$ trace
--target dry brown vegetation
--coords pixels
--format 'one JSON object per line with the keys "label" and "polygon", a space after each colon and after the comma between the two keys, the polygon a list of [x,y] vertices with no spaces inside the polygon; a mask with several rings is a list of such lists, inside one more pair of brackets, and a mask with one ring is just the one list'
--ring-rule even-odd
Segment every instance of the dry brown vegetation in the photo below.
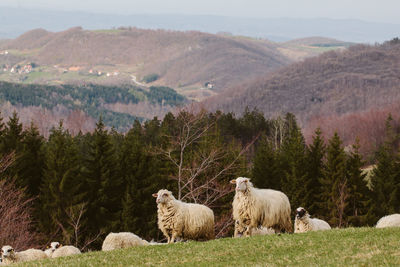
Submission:
{"label": "dry brown vegetation", "polygon": [[343,51],[332,51],[310,59],[292,65],[258,80],[258,81],[231,88],[219,96],[209,99],[205,104],[212,110],[220,109],[224,111],[230,111],[240,114],[248,107],[252,108],[256,107],[268,117],[274,116],[281,113],[291,112],[295,114],[304,127],[314,116],[339,116],[350,113],[387,106],[397,102],[400,97],[399,91],[400,87],[400,44],[386,44],[375,46],[357,45]]}

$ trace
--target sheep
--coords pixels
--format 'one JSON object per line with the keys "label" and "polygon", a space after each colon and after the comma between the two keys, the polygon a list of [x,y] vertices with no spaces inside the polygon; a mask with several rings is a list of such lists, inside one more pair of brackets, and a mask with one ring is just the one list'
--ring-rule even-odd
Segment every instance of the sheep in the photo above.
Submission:
{"label": "sheep", "polygon": [[13,248],[11,246],[7,245],[2,247],[1,252],[1,257],[4,264],[12,264],[10,263],[29,261],[43,259],[47,258],[47,256],[45,252],[41,250],[37,249],[30,249],[23,251],[19,252],[15,252]]}
{"label": "sheep", "polygon": [[301,233],[305,232],[323,230],[327,230],[331,229],[330,225],[325,221],[320,219],[314,218],[310,218],[310,216],[306,210],[302,207],[300,207],[296,209],[295,225],[294,223],[295,227],[294,233]]}
{"label": "sheep", "polygon": [[386,216],[385,216],[380,219],[377,223],[376,228],[396,227],[400,227],[400,214],[394,214]]}
{"label": "sheep", "polygon": [[108,251],[116,249],[125,248],[136,246],[141,246],[150,245],[147,241],[142,239],[136,235],[132,233],[128,232],[112,233],[108,234],[103,242],[102,246],[102,250],[104,251]]}
{"label": "sheep", "polygon": [[167,243],[173,243],[177,238],[181,238],[183,240],[209,240],[214,238],[214,214],[212,210],[204,205],[188,203],[185,203],[176,199],[170,191],[162,189],[153,195],[156,199],[158,210],[158,226],[159,228],[167,238]]}
{"label": "sheep", "polygon": [[56,249],[53,253],[51,257],[54,258],[66,256],[81,254],[81,251],[77,248],[74,246],[69,245],[67,246],[62,246]]}
{"label": "sheep", "polygon": [[[267,228],[262,226],[258,226],[257,228],[253,229],[252,230],[250,234],[251,236],[262,235],[266,235],[275,234],[275,230],[271,228]],[[247,228],[245,225],[241,225],[237,219],[235,222],[235,226],[234,237],[242,237]]]}
{"label": "sheep", "polygon": [[233,216],[234,220],[238,220],[240,225],[245,225],[246,229],[244,232],[244,236],[250,236],[253,229],[255,229],[259,226],[268,228],[272,228],[277,232],[283,231],[288,232],[292,232],[292,226],[290,214],[291,214],[291,207],[287,196],[282,192],[270,189],[260,189],[253,187],[253,186],[249,178],[239,177],[238,178],[230,181],[232,184],[236,184],[236,191],[232,205],[233,209]]}
{"label": "sheep", "polygon": [[50,247],[45,250],[44,252],[46,253],[47,257],[51,258],[54,251],[61,246],[59,242],[51,242]]}

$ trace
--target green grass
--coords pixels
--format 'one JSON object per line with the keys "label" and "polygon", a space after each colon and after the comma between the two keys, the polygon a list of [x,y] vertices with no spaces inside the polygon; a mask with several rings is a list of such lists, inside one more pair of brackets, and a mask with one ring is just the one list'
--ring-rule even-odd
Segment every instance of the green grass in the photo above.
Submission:
{"label": "green grass", "polygon": [[335,229],[330,231],[299,234],[287,234],[236,239],[232,238],[226,238],[205,242],[190,242],[159,246],[136,247],[108,252],[91,252],[76,256],[25,263],[17,266],[208,266],[337,266],[400,266],[400,228],[383,229],[365,228],[349,228],[342,230]]}

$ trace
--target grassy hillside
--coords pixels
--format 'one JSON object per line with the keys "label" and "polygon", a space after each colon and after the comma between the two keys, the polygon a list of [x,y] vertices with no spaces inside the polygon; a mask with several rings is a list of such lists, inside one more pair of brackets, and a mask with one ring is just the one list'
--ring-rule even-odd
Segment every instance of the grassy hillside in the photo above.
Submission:
{"label": "grassy hillside", "polygon": [[350,228],[342,230],[337,229],[324,232],[316,232],[301,234],[288,234],[237,239],[227,238],[206,242],[190,242],[161,246],[139,247],[108,252],[91,252],[78,256],[33,262],[17,265],[18,266],[156,266],[279,266],[394,266],[400,265],[400,254],[399,250],[400,228],[385,229],[363,228]]}
{"label": "grassy hillside", "polygon": [[221,96],[208,100],[208,106],[212,109],[220,109],[226,112],[232,111],[239,114],[244,111],[247,106],[251,108],[256,107],[268,116],[273,116],[280,113],[292,112],[304,123],[314,116],[331,115],[340,115],[376,107],[380,107],[394,103],[399,100],[400,68],[400,44],[397,40],[376,46],[354,46],[342,51],[331,51],[292,65],[256,81],[229,89]]}
{"label": "grassy hillside", "polygon": [[[292,61],[282,54],[276,49],[276,45],[270,42],[259,41],[249,38],[240,38],[196,32],[185,32],[158,30],[145,30],[134,28],[123,28],[112,30],[83,30],[80,26],[64,31],[55,33],[40,29],[30,31],[13,40],[3,43],[0,47],[0,51],[8,50],[9,54],[0,56],[0,65],[22,65],[28,62],[34,62],[42,68],[48,67],[40,71],[52,72],[53,78],[48,77],[45,81],[64,80],[59,77],[68,72],[74,72],[82,75],[74,79],[87,80],[90,69],[96,73],[100,71],[102,75],[91,75],[99,84],[108,81],[129,81],[132,75],[138,76],[138,82],[147,75],[157,74],[160,78],[154,83],[174,87],[203,87],[206,82],[212,82],[216,89],[221,89],[258,76],[289,64]],[[12,76],[5,76],[0,79],[12,79]],[[104,77],[108,72],[112,75]],[[114,76],[115,71],[119,74]]]}

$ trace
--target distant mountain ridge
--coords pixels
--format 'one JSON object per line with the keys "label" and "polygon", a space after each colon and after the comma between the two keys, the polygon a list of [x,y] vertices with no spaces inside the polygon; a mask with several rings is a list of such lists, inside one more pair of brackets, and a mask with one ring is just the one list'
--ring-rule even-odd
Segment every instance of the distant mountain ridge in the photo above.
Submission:
{"label": "distant mountain ridge", "polygon": [[81,26],[87,29],[109,29],[113,27],[130,26],[149,29],[194,30],[212,33],[227,32],[237,35],[241,35],[259,38],[264,38],[274,41],[281,42],[309,36],[324,36],[350,42],[365,42],[369,43],[382,42],[398,35],[400,25],[385,23],[379,23],[356,20],[346,20],[319,18],[311,19],[276,18],[246,18],[202,15],[193,16],[176,14],[164,15],[152,15],[146,14],[124,15],[96,14],[80,12],[26,9],[4,7],[0,7],[0,38],[14,38],[29,30],[36,28],[42,28],[52,31],[60,31],[70,27]]}

